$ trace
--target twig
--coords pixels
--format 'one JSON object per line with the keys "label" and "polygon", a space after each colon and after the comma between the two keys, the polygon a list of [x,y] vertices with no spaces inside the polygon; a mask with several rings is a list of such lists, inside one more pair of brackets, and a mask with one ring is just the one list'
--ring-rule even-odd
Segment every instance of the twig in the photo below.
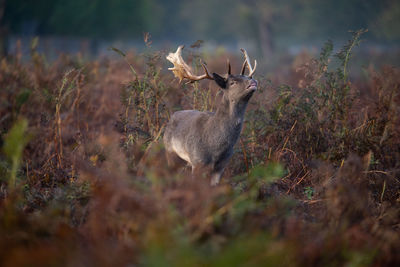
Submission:
{"label": "twig", "polygon": [[300,200],[304,203],[311,204],[319,203],[318,202],[326,201],[326,199],[318,199],[314,200]]}
{"label": "twig", "polygon": [[380,202],[382,202],[384,194],[386,187],[386,181],[384,181],[382,189],[382,192],[380,198]]}
{"label": "twig", "polygon": [[240,142],[242,149],[242,151],[243,155],[246,168],[247,173],[249,176],[249,168],[248,163],[247,156],[244,144],[242,138],[240,138]]}
{"label": "twig", "polygon": [[287,143],[289,139],[292,132],[293,132],[294,128],[297,123],[297,119],[292,126],[287,137],[286,137],[283,147],[282,145],[282,149],[285,149]]}
{"label": "twig", "polygon": [[[160,137],[163,130],[166,125],[165,122],[160,129],[156,137],[150,142],[145,151],[138,164],[138,166],[141,166],[143,163],[153,143],[155,143],[159,138]],[[142,175],[142,170],[138,170],[137,175],[140,176]]]}
{"label": "twig", "polygon": [[300,179],[299,181],[290,188],[289,189],[286,193],[287,194],[289,194],[292,189],[293,189],[302,182],[307,175],[308,175],[309,171],[307,171]]}

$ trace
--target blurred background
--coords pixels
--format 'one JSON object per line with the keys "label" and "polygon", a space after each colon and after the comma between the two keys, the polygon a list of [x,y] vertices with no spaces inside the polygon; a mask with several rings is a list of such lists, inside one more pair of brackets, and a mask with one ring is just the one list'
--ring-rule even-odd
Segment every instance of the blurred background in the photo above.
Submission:
{"label": "blurred background", "polygon": [[[21,40],[23,48],[29,53],[29,41],[36,36],[40,37],[39,49],[51,58],[62,52],[73,53],[80,51],[88,58],[106,53],[109,46],[114,46],[123,49],[141,49],[143,45],[143,33],[150,32],[154,47],[168,47],[183,43],[191,44],[199,40],[204,41],[204,45],[213,47],[218,46],[231,50],[244,46],[252,52],[265,58],[269,58],[281,53],[297,54],[305,49],[318,51],[325,41],[330,39],[339,44],[346,41],[349,37],[348,30],[370,29],[364,37],[368,42],[363,47],[378,53],[391,52],[399,50],[400,36],[400,2],[395,0],[239,0],[193,0],[189,1],[177,0],[72,0],[65,1],[57,0],[0,0],[0,51],[3,55],[15,52],[17,40]],[[388,63],[397,65],[397,58],[390,57]]]}

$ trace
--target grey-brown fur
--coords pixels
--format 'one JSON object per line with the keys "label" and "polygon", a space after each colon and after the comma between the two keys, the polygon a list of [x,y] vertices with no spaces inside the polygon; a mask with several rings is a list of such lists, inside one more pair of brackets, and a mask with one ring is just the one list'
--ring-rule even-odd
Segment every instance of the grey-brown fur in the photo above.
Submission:
{"label": "grey-brown fur", "polygon": [[243,123],[244,114],[249,100],[257,88],[257,82],[253,79],[247,76],[241,75],[229,75],[225,78],[213,73],[213,77],[216,82],[223,90],[223,97],[215,113],[209,112],[202,112],[195,110],[186,110],[175,112],[172,116],[166,128],[164,135],[164,142],[167,152],[168,161],[171,163],[171,157],[178,155],[181,158],[187,161],[192,167],[192,171],[201,170],[211,170],[211,184],[214,185],[218,184],[224,169],[233,153],[233,149],[240,135]]}

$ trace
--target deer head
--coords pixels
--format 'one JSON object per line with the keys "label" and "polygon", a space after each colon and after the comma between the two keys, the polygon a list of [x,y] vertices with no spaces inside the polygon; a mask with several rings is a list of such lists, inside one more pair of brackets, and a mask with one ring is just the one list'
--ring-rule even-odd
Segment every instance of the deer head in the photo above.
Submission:
{"label": "deer head", "polygon": [[[171,53],[166,57],[175,67],[169,68],[180,81],[186,79],[190,82],[201,81],[199,80],[207,79],[214,80],[219,87],[223,89],[224,93],[232,103],[238,102],[242,100],[248,101],[257,88],[257,81],[252,78],[257,66],[257,61],[254,62],[254,66],[253,68],[246,50],[242,49],[241,50],[244,55],[245,59],[242,66],[241,73],[238,75],[231,75],[231,66],[228,59],[228,70],[227,75],[221,76],[214,72],[211,76],[206,66],[203,62],[201,64],[205,73],[201,75],[195,75],[189,65],[188,66],[182,57],[182,51],[184,46],[180,45],[175,53]],[[248,68],[249,74],[245,76],[246,67]]]}

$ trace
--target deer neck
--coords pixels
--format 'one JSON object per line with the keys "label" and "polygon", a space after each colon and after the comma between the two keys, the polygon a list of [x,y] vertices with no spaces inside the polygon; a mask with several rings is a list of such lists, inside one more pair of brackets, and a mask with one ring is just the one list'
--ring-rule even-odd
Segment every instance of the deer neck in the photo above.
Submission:
{"label": "deer neck", "polygon": [[227,96],[224,95],[218,108],[215,115],[215,119],[219,124],[229,128],[233,127],[235,128],[242,125],[244,116],[248,101],[242,100],[240,100],[236,102],[230,101]]}

